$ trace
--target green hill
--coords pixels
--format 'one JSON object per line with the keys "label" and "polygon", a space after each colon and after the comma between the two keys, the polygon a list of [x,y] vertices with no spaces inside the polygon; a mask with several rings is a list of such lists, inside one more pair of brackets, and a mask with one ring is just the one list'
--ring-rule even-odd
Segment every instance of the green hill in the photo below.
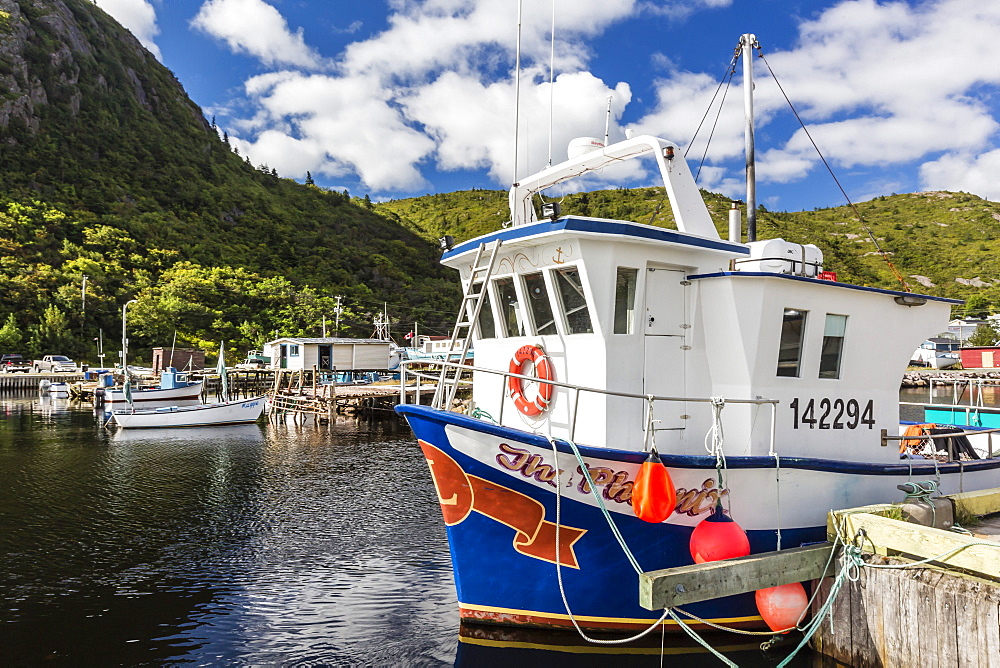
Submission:
{"label": "green hill", "polygon": [[[342,296],[341,334],[370,336],[374,316],[386,304],[395,321],[423,321],[427,332],[448,328],[457,299],[453,278],[437,265],[438,248],[371,210],[368,201],[279,178],[275,170],[252,165],[238,155],[186,95],[178,81],[126,31],[89,0],[0,0],[0,161],[0,325],[0,351],[57,352],[93,358],[95,336],[120,337],[121,306],[129,299],[139,299],[128,311],[133,349],[171,344],[176,330],[179,344],[214,348],[222,338],[230,349],[252,348],[275,335],[319,335],[324,315],[332,332],[338,296]],[[88,276],[86,301],[82,293],[83,275]]]}
{"label": "green hill", "polygon": [[[872,235],[914,292],[964,299],[968,299],[1000,309],[1000,204],[965,193],[933,192],[885,196],[855,205],[864,225],[848,205],[808,212],[770,212],[759,207],[757,221],[758,239],[781,237],[798,243],[814,243],[822,249],[827,270],[838,272],[838,279],[863,285],[893,289],[903,289],[871,239]],[[509,219],[506,191],[474,190],[385,202],[375,209],[429,240],[450,234],[460,241],[485,233]],[[559,199],[563,214],[632,220],[672,228],[676,225],[661,188],[634,188],[571,194]],[[727,235],[730,201],[722,195],[702,191],[720,234]]]}

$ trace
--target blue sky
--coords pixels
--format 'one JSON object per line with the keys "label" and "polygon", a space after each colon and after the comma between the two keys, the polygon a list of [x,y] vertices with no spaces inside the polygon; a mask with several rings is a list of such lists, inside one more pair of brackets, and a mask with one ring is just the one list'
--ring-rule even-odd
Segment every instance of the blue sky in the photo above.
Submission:
{"label": "blue sky", "polygon": [[[849,195],[855,202],[885,194],[935,190],[960,190],[1000,200],[1000,69],[992,57],[1000,27],[1000,3],[993,0],[870,1],[866,0],[556,0],[523,1],[518,174],[523,176],[547,165],[565,159],[568,140],[581,136],[604,137],[608,97],[611,101],[610,141],[623,139],[626,131],[652,134],[688,145],[718,86],[742,32],[755,33],[767,61]],[[472,188],[508,188],[514,177],[514,69],[518,0],[99,0],[98,5],[125,25],[168,67],[242,154],[301,182],[309,170],[317,184],[380,200]],[[755,59],[758,201],[773,210],[799,210],[845,203],[760,59]],[[740,68],[716,125],[713,110],[706,125],[715,129],[699,182],[703,188],[741,198],[743,190],[743,118]],[[696,170],[705,147],[703,129],[688,156]],[[554,90],[549,87],[553,7],[555,15]],[[652,184],[649,173],[629,172],[628,185]],[[597,179],[585,184],[591,188],[617,186]]]}

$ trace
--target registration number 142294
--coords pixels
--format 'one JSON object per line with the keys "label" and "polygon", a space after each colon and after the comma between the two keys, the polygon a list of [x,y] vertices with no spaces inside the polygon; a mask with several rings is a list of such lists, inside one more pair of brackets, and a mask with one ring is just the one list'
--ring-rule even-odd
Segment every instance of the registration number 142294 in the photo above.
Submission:
{"label": "registration number 142294", "polygon": [[874,427],[873,406],[873,400],[869,399],[863,407],[859,401],[855,399],[846,400],[839,398],[832,399],[826,398],[817,399],[813,398],[806,400],[796,397],[790,404],[793,414],[793,428],[828,429],[856,429],[862,426],[866,426],[870,429]]}

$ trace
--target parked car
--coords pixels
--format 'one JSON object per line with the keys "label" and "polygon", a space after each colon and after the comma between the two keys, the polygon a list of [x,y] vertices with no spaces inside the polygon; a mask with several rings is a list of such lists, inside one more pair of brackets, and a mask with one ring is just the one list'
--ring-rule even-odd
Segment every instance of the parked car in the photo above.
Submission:
{"label": "parked car", "polygon": [[40,360],[33,360],[32,367],[36,373],[45,372],[72,372],[77,371],[77,367],[73,360],[63,355],[46,355]]}
{"label": "parked car", "polygon": [[272,358],[263,355],[260,351],[253,350],[249,352],[246,358],[235,366],[236,369],[245,370],[258,370],[263,369],[269,366]]}
{"label": "parked car", "polygon": [[21,372],[28,373],[31,369],[32,363],[19,354],[5,354],[0,357],[0,372],[5,373]]}

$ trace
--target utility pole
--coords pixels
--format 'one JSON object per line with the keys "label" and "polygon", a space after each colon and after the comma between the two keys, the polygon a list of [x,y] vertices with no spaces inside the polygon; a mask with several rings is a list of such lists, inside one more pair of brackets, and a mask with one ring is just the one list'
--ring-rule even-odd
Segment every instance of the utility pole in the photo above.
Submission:
{"label": "utility pole", "polygon": [[88,277],[85,273],[82,277],[81,302],[81,312],[80,333],[81,339],[83,338],[85,326],[86,296],[86,289]]}
{"label": "utility pole", "polygon": [[342,297],[340,296],[336,296],[337,304],[335,310],[336,322],[335,327],[337,336],[341,335],[340,334],[340,318],[342,311],[341,303]]}

